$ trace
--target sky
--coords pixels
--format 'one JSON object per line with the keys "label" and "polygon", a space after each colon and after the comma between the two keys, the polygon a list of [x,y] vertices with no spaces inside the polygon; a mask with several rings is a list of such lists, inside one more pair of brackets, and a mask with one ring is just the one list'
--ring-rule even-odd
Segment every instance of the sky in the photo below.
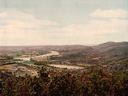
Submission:
{"label": "sky", "polygon": [[84,45],[91,44],[97,44],[106,42],[111,41],[119,42],[124,41],[128,41],[128,0],[0,0],[0,46],[21,45],[61,45],[80,44]]}

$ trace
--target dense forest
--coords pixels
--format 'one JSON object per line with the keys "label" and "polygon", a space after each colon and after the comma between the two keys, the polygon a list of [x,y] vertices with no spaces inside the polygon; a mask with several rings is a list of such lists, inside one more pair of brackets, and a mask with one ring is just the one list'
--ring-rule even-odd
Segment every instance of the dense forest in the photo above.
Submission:
{"label": "dense forest", "polygon": [[35,77],[31,77],[27,75],[24,77],[17,77],[14,75],[10,73],[9,73],[5,75],[4,73],[0,73],[1,78],[0,81],[0,96],[128,96],[127,92],[128,88],[128,73],[126,72],[111,72],[111,73],[104,69],[98,67],[92,68],[90,69],[92,70],[84,71],[73,71],[69,70],[58,72],[50,72],[44,67],[43,66],[39,72],[39,75]]}

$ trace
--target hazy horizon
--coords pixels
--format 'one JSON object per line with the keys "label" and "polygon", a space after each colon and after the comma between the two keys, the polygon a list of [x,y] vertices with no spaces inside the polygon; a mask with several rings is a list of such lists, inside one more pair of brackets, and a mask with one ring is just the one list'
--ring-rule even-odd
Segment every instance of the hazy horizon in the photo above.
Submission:
{"label": "hazy horizon", "polygon": [[45,45],[95,45],[111,41],[116,42],[128,41],[128,37],[127,39],[128,33],[128,0],[94,0],[39,0],[0,0],[0,46],[27,46],[32,45],[30,46]]}
{"label": "hazy horizon", "polygon": [[110,43],[120,43],[127,42],[128,44],[128,41],[121,41],[117,42],[113,41],[106,41],[108,42],[104,42],[95,44],[58,44],[54,45],[56,44],[46,45],[48,44],[44,45],[39,44],[35,45],[28,45],[30,44],[22,45],[0,45],[0,47],[21,47],[19,46],[24,47],[29,47],[33,46],[34,47],[47,46],[96,46],[101,44]]}

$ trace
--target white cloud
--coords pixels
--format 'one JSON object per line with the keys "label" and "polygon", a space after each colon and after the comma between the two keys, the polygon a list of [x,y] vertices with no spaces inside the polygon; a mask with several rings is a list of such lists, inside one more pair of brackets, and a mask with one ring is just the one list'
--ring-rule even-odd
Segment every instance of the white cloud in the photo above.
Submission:
{"label": "white cloud", "polygon": [[112,33],[127,32],[128,28],[127,25],[128,27],[128,20],[115,19],[105,20],[93,19],[91,20],[90,20],[84,24],[74,24],[67,26],[64,28],[65,32],[70,32],[68,33],[72,32],[72,34],[75,33],[79,34],[81,37],[80,32],[83,36],[86,35],[90,35],[101,34]]}
{"label": "white cloud", "polygon": [[126,10],[120,9],[110,10],[106,10],[98,9],[96,10],[90,14],[91,17],[102,18],[128,18],[128,11]]}
{"label": "white cloud", "polygon": [[41,42],[43,43],[44,42],[42,38],[46,39],[46,34],[47,30],[53,27],[59,26],[59,24],[55,22],[48,20],[40,20],[34,17],[33,15],[26,13],[15,10],[6,10],[8,11],[1,12],[0,15],[0,43],[1,45],[16,44],[30,44],[30,45],[35,43],[39,44]]}
{"label": "white cloud", "polygon": [[[30,14],[14,10],[8,10],[4,12],[0,12],[0,44],[3,45],[31,45],[35,44],[34,45],[40,44],[38,45],[57,44],[83,44],[96,43],[105,41],[109,41],[109,36],[107,39],[105,38],[106,34],[114,34],[127,33],[128,27],[128,20],[126,19],[122,19],[115,17],[116,18],[98,19],[94,18],[94,19],[89,20],[83,24],[70,24],[65,26],[61,26],[56,22],[54,22],[50,20],[44,20],[38,19],[32,15]],[[113,39],[114,41],[114,36]]]}

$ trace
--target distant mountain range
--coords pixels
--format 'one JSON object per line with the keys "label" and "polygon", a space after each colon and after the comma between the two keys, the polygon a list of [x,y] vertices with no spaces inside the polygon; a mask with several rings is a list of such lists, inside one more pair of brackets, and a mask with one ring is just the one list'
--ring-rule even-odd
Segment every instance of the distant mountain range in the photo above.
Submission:
{"label": "distant mountain range", "polygon": [[109,42],[105,43],[98,45],[94,47],[93,48],[97,50],[103,54],[109,57],[114,57],[112,56],[119,57],[128,57],[128,42],[116,42],[118,43],[114,42]]}
{"label": "distant mountain range", "polygon": [[[57,51],[63,56],[58,58],[53,58],[55,59],[63,62],[68,61],[68,62],[72,62],[72,64],[79,63],[87,64],[85,63],[94,64],[100,64],[107,65],[109,69],[114,70],[121,71],[119,70],[128,71],[128,42],[107,42],[105,43],[94,46],[75,45],[71,45],[53,46],[1,46],[0,49],[0,55],[7,54],[5,55],[11,54],[13,56],[17,54],[23,55],[26,54],[39,54],[39,55],[48,53],[50,51]],[[87,59],[89,60],[86,60]]]}
{"label": "distant mountain range", "polygon": [[70,45],[54,46],[49,46],[51,45],[47,46],[0,46],[0,53],[5,53],[16,52],[20,52],[20,51],[29,53],[30,51],[30,53],[34,51],[39,51],[39,52],[43,51],[46,52],[51,51],[53,50],[58,51],[64,54],[79,54],[77,53],[82,54],[93,54],[102,55],[106,57],[106,58],[109,57],[128,57],[128,42],[108,42],[94,46],[90,46],[78,45]]}

